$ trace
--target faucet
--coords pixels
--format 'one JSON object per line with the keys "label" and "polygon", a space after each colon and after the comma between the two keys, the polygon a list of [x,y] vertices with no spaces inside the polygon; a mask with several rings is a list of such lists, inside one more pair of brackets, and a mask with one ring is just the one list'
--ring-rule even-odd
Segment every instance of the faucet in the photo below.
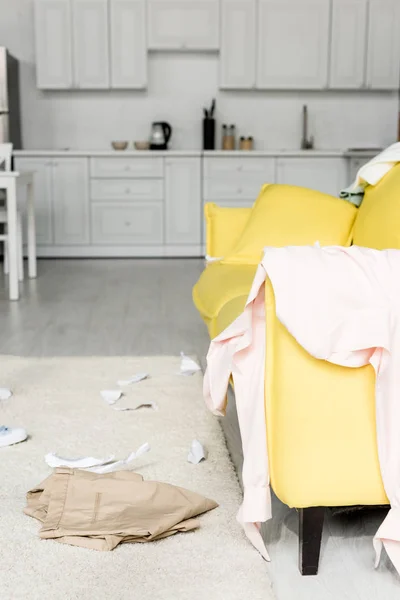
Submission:
{"label": "faucet", "polygon": [[301,149],[306,150],[313,149],[314,145],[314,140],[313,136],[308,137],[308,108],[305,104],[303,107],[303,130],[301,144]]}

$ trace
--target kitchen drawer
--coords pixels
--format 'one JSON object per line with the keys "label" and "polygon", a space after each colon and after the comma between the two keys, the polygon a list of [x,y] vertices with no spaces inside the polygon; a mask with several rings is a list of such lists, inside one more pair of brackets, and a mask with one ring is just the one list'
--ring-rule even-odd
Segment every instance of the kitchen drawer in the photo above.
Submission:
{"label": "kitchen drawer", "polygon": [[137,200],[141,201],[148,200],[159,201],[163,200],[164,192],[164,183],[163,179],[92,179],[91,182],[91,199],[95,201],[110,200]]}
{"label": "kitchen drawer", "polygon": [[163,159],[160,157],[136,157],[92,157],[90,163],[91,177],[110,178],[162,178],[164,173]]}
{"label": "kitchen drawer", "polygon": [[272,182],[261,174],[251,177],[232,174],[226,178],[216,179],[206,179],[204,182],[204,197],[206,201],[217,201],[221,200],[234,201],[255,201],[263,184]]}
{"label": "kitchen drawer", "polygon": [[275,178],[275,158],[255,158],[250,156],[236,157],[204,157],[204,177],[207,179],[218,179],[235,175],[249,175],[247,176],[257,175],[261,176],[265,182],[273,182]]}
{"label": "kitchen drawer", "polygon": [[96,203],[92,204],[92,243],[104,245],[141,245],[145,244],[152,245],[158,245],[163,243],[163,208],[162,204],[156,203],[142,203],[134,204],[127,202],[114,202],[110,203]]}

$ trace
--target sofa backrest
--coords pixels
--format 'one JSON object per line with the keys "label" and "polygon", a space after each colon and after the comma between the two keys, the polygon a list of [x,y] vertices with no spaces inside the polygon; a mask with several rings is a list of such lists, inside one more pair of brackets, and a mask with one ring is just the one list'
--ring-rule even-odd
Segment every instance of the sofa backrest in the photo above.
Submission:
{"label": "sofa backrest", "polygon": [[381,250],[391,248],[400,249],[400,164],[396,164],[389,172],[376,186],[368,186],[366,189],[364,199],[359,209],[353,231],[353,244],[357,245]]}

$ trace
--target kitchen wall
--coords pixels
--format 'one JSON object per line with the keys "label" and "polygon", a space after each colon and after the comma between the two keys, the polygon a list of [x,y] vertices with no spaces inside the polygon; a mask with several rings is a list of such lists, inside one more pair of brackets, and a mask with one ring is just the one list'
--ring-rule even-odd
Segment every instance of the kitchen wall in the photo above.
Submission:
{"label": "kitchen wall", "polygon": [[202,108],[214,95],[217,99],[217,118],[219,122],[236,123],[239,134],[254,135],[257,149],[297,149],[300,145],[302,104],[308,104],[310,113],[310,134],[314,135],[316,147],[320,149],[343,149],[349,147],[368,147],[384,146],[395,141],[397,134],[398,94],[387,92],[232,92],[218,92],[218,58],[216,54],[200,54],[156,53],[149,56],[149,86],[146,92],[97,91],[93,92],[41,92],[36,89],[34,55],[33,0],[0,0],[0,45],[6,46],[20,61],[24,147],[28,149],[50,149],[54,148],[99,149],[108,148],[112,139],[146,140],[152,120],[168,120],[174,129],[171,147],[178,149],[199,149],[201,145],[201,130]]}

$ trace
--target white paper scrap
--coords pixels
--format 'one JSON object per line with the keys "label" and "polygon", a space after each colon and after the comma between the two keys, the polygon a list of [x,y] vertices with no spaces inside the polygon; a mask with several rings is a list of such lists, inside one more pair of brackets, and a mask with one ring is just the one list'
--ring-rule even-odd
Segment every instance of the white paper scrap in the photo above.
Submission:
{"label": "white paper scrap", "polygon": [[156,402],[152,401],[141,400],[137,400],[137,401],[129,406],[124,407],[116,406],[112,406],[113,409],[117,411],[134,411],[139,409],[140,408],[145,407],[149,407],[153,409],[154,410],[158,410],[158,406]]}
{"label": "white paper scrap", "polygon": [[223,260],[223,257],[213,257],[215,256],[206,255],[205,258],[206,263],[212,263],[217,262]]}
{"label": "white paper scrap", "polygon": [[126,466],[139,457],[144,454],[150,451],[150,445],[147,443],[145,443],[141,446],[140,446],[136,452],[131,452],[126,459],[118,461],[102,466],[101,465],[96,467],[85,469],[91,472],[94,472],[98,474],[102,474],[112,472]]}
{"label": "white paper scrap", "polygon": [[206,459],[207,455],[205,450],[203,446],[199,441],[195,439],[192,442],[188,456],[188,462],[192,463],[193,464],[197,464]]}
{"label": "white paper scrap", "polygon": [[85,457],[73,459],[60,457],[54,453],[50,453],[45,456],[45,460],[48,465],[53,468],[60,467],[68,467],[73,468],[84,469],[97,466],[106,464],[111,463],[115,460],[114,454],[106,458],[101,458]]}
{"label": "white paper scrap", "polygon": [[100,393],[103,399],[107,404],[112,405],[116,403],[121,397],[123,395],[122,391],[118,390],[104,390],[100,392]]}
{"label": "white paper scrap", "polygon": [[10,389],[6,388],[0,388],[0,400],[7,400],[12,396],[12,392]]}
{"label": "white paper scrap", "polygon": [[65,467],[81,469],[100,474],[111,472],[127,465],[145,453],[150,452],[150,445],[145,443],[137,449],[136,452],[131,452],[126,459],[116,461],[114,455],[104,458],[97,459],[92,457],[85,457],[73,459],[60,457],[53,453],[48,454],[45,456],[45,460],[48,465],[53,468],[60,467]]}
{"label": "white paper scrap", "polygon": [[201,371],[201,367],[191,358],[187,356],[182,352],[180,353],[181,357],[181,361],[180,372],[183,375],[190,376],[197,372]]}
{"label": "white paper scrap", "polygon": [[119,380],[117,381],[117,385],[121,386],[121,387],[137,383],[148,378],[150,374],[144,373],[138,373],[140,374],[133,375],[130,379],[124,380]]}

